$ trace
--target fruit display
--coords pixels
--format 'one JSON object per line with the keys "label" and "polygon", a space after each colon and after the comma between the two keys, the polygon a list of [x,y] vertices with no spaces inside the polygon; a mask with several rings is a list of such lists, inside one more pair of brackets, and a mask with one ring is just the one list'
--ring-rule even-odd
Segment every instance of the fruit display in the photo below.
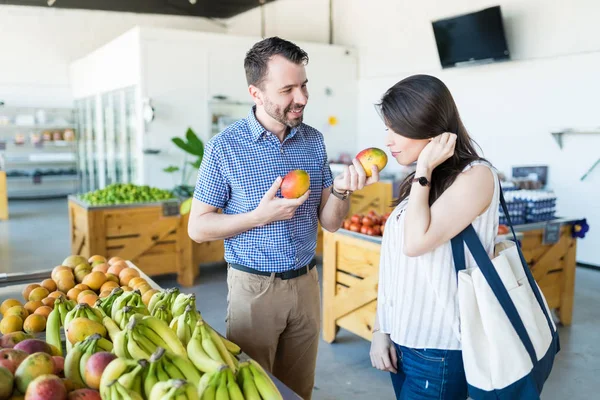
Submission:
{"label": "fruit display", "polygon": [[82,194],[77,197],[91,206],[143,203],[152,202],[158,202],[175,198],[174,194],[169,191],[150,187],[146,185],[140,186],[129,183],[119,183],[106,186],[105,188]]}
{"label": "fruit display", "polygon": [[284,198],[291,199],[299,198],[307,192],[310,186],[310,179],[309,175],[306,171],[297,169],[289,172],[283,179],[281,185],[281,193]]}
{"label": "fruit display", "polygon": [[382,150],[378,148],[368,148],[363,150],[356,155],[356,159],[357,159],[364,169],[367,177],[372,177],[372,167],[377,166],[379,173],[383,170],[387,164],[388,159],[386,153]]}
{"label": "fruit display", "polygon": [[372,210],[365,214],[355,214],[343,221],[343,229],[364,234],[371,236],[382,236],[385,229],[385,224],[390,214],[388,213],[381,215]]}
{"label": "fruit display", "polygon": [[219,334],[203,318],[197,308],[195,295],[182,293],[179,288],[155,289],[138,272],[118,256],[110,259],[97,255],[89,258],[70,256],[52,270],[51,278],[25,287],[22,293],[25,303],[19,299],[6,299],[0,305],[2,333],[0,340],[0,400],[20,397],[27,399],[143,399],[147,400],[170,399],[283,399],[268,373],[255,361],[244,358],[240,347]]}

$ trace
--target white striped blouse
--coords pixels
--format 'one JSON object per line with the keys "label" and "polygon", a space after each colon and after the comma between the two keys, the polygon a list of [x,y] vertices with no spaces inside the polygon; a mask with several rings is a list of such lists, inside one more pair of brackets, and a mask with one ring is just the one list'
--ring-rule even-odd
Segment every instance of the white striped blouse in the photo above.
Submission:
{"label": "white striped blouse", "polygon": [[[405,209],[408,199],[400,203],[387,220],[381,246],[377,311],[381,331],[390,334],[391,340],[400,345],[413,348],[419,348],[461,350],[457,288],[457,281],[450,242],[445,243],[432,251],[417,257],[408,257],[403,253]],[[490,207],[474,221],[473,225],[488,254],[492,256],[498,228],[499,212],[499,181],[495,169],[485,162],[477,161],[466,167],[464,171],[477,164],[489,166],[494,176],[494,194]],[[467,268],[474,267],[476,263],[467,249],[466,258]]]}

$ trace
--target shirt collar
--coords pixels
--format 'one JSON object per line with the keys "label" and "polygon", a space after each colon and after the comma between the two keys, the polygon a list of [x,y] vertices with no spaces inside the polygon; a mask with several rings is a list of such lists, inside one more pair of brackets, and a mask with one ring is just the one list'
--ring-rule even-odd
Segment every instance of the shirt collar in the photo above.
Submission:
{"label": "shirt collar", "polygon": [[[247,117],[248,124],[251,134],[253,140],[257,141],[262,135],[267,133],[267,131],[256,118],[255,113],[257,107],[253,105]],[[301,133],[303,124],[300,124],[298,127],[292,128],[290,132],[285,139],[286,140],[290,139],[296,135]]]}

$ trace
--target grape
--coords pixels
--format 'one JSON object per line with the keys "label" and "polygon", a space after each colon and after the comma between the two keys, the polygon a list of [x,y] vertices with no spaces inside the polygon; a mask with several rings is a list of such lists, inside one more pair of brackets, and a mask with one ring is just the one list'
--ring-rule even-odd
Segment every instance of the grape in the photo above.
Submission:
{"label": "grape", "polygon": [[175,198],[174,194],[170,191],[150,187],[146,185],[140,186],[129,183],[118,183],[109,185],[103,189],[81,194],[79,198],[92,206],[105,205],[126,204],[156,202]]}

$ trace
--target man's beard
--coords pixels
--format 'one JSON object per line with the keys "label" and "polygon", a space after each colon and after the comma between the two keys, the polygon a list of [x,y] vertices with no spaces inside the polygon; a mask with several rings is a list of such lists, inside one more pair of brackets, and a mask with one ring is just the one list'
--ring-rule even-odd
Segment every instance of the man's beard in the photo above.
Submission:
{"label": "man's beard", "polygon": [[283,112],[281,112],[281,108],[266,100],[264,109],[267,114],[275,120],[284,125],[288,127],[293,128],[298,126],[302,123],[303,119],[303,114],[298,118],[291,119],[287,118],[287,113],[292,110],[303,110],[304,106],[297,104],[292,104],[285,108]]}

